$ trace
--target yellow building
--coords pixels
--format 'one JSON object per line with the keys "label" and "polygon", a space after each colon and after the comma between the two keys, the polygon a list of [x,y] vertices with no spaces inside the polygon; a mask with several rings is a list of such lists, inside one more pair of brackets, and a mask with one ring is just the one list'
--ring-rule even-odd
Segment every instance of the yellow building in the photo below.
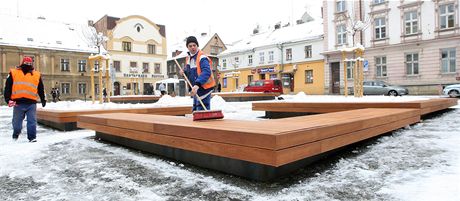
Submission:
{"label": "yellow building", "polygon": [[[219,59],[219,67],[220,71],[219,80],[222,84],[222,92],[228,92],[243,91],[245,87],[252,81],[258,80],[281,79],[283,86],[283,92],[286,94],[295,94],[301,92],[308,94],[324,94],[325,85],[324,62],[324,57],[320,54],[323,50],[323,30],[316,27],[322,27],[322,21],[318,20],[292,26],[280,27],[260,33],[256,32],[249,37],[241,40],[218,55]],[[305,35],[300,34],[299,35],[289,33],[310,33]]]}

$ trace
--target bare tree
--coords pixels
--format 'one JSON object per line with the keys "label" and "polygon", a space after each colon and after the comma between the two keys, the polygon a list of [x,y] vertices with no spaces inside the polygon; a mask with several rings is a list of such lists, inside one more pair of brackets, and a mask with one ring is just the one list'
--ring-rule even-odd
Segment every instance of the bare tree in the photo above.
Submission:
{"label": "bare tree", "polygon": [[107,37],[105,36],[100,32],[98,33],[95,28],[95,27],[90,26],[88,27],[83,27],[82,30],[83,37],[88,44],[92,47],[97,47],[98,49],[98,53],[101,54],[101,46],[107,41]]}
{"label": "bare tree", "polygon": [[[351,35],[352,36],[353,46],[355,46],[356,45],[355,40],[355,36],[357,32],[361,32],[361,34],[369,27],[371,23],[371,19],[370,17],[366,15],[363,21],[354,15],[355,14],[351,15],[348,12],[346,15],[347,21],[347,33]],[[362,34],[361,37],[362,39]]]}

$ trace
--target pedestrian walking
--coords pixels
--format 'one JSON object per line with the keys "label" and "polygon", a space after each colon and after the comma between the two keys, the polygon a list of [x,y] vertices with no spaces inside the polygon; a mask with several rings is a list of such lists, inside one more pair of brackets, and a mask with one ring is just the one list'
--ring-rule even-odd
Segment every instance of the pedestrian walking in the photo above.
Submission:
{"label": "pedestrian walking", "polygon": [[8,104],[9,107],[14,107],[13,112],[12,127],[13,125],[13,132],[12,136],[13,140],[17,140],[22,130],[22,124],[26,116],[27,118],[27,135],[29,142],[36,142],[36,126],[37,122],[36,115],[36,105],[39,96],[43,108],[46,106],[44,87],[40,72],[34,70],[32,57],[24,57],[20,65],[15,68],[11,69],[5,84],[4,95],[5,100]]}

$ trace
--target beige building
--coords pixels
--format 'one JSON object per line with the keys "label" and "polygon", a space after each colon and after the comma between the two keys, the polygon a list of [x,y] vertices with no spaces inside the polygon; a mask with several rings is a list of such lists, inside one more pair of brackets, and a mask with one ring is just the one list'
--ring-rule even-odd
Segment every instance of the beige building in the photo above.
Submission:
{"label": "beige building", "polygon": [[106,15],[96,22],[94,26],[98,32],[102,32],[108,39],[104,45],[111,57],[111,65],[115,71],[111,74],[116,76],[112,79],[113,83],[113,91],[114,95],[153,94],[153,85],[156,81],[164,79],[166,74],[166,62],[167,52],[165,26],[157,24],[142,16],[134,15],[122,18],[111,17]]}
{"label": "beige building", "polygon": [[[323,8],[325,39],[324,48],[326,84],[326,91],[331,94],[343,93],[344,84],[342,55],[340,49],[344,47],[350,47],[359,43],[365,46],[364,63],[368,63],[364,73],[365,80],[382,80],[394,85],[401,85],[408,88],[410,94],[439,94],[442,86],[460,82],[460,27],[459,0],[408,1],[404,0],[396,1],[375,0],[371,1],[354,1],[336,0],[323,2]],[[357,31],[354,37],[349,31],[355,21],[362,21],[366,25],[364,31]],[[347,67],[348,83],[353,83],[352,69]]]}
{"label": "beige building", "polygon": [[[34,19],[24,18],[19,18],[15,16],[3,16],[0,19],[0,26],[9,28],[0,29],[0,79],[1,93],[3,93],[4,85],[10,69],[20,64],[24,56],[28,56],[34,58],[34,65],[37,70],[41,72],[48,100],[50,100],[50,94],[51,88],[59,88],[61,95],[61,100],[72,99],[83,99],[88,98],[90,81],[89,72],[87,65],[87,59],[90,53],[97,53],[96,49],[89,46],[87,42],[86,34],[91,32],[91,27],[84,25],[69,24],[49,21],[43,18]],[[27,27],[26,31],[23,27]]]}

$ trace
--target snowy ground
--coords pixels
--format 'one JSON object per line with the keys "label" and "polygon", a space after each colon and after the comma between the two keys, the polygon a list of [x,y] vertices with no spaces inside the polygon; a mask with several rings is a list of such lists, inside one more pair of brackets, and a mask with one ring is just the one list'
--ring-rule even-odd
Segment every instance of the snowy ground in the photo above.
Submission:
{"label": "snowy ground", "polygon": [[[12,109],[2,106],[0,110],[0,200],[237,200],[458,200],[460,193],[460,107],[424,120],[416,125],[402,129],[381,137],[361,143],[353,148],[345,150],[335,156],[309,166],[290,176],[271,183],[259,183],[171,161],[167,159],[98,141],[93,139],[94,131],[82,130],[70,132],[62,132],[38,126],[38,143],[27,143],[25,130],[17,143],[11,141],[11,125]],[[223,109],[226,118],[257,120],[264,113],[251,111],[251,106],[249,102],[228,103],[216,96],[212,101],[214,109]],[[154,106],[165,105],[186,105],[192,102],[189,98],[164,97]],[[75,102],[61,102],[48,104],[46,108],[68,109],[74,107]],[[310,101],[300,94],[296,96],[282,96],[288,101]],[[325,102],[339,97],[318,96],[312,98]],[[392,97],[367,97],[368,101],[375,99],[388,99]],[[144,107],[148,105],[131,105],[127,104],[123,107]],[[402,99],[422,99],[427,97],[407,97]],[[103,105],[98,107],[122,107]]]}

